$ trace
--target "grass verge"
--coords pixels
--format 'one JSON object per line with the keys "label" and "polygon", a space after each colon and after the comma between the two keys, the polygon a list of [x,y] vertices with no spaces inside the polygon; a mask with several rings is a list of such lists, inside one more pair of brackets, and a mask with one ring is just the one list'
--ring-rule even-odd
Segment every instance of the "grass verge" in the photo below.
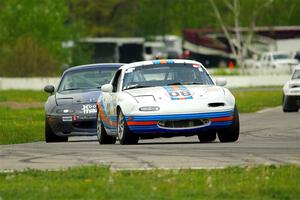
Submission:
{"label": "grass verge", "polygon": [[252,91],[254,90],[246,91],[238,91],[236,90],[232,92],[236,99],[236,103],[240,113],[246,113],[255,112],[262,109],[271,107],[275,107],[281,105],[282,97],[282,91],[273,90],[269,91],[265,90],[259,91]]}
{"label": "grass verge", "polygon": [[17,102],[24,102],[28,103],[35,102],[45,102],[47,99],[49,95],[46,92],[42,91],[24,90],[0,90],[0,102],[14,101]]}
{"label": "grass verge", "polygon": [[[47,100],[48,94],[42,91],[22,90],[1,90],[0,93],[0,144],[11,144],[31,142],[40,141],[44,140],[44,110],[41,103],[43,103]],[[35,104],[39,104],[38,106]]]}
{"label": "grass verge", "polygon": [[1,115],[0,120],[0,144],[9,144],[22,143],[38,141],[44,140],[44,110],[41,108],[16,109],[14,109],[7,107],[0,107],[0,111]]}
{"label": "grass verge", "polygon": [[0,173],[0,198],[5,199],[112,199],[177,199],[271,199],[300,199],[300,166],[265,166],[241,168],[235,167],[222,169],[200,170],[160,170],[138,171],[112,171],[107,168],[94,166],[72,168],[65,171],[44,171],[28,170],[24,172]]}

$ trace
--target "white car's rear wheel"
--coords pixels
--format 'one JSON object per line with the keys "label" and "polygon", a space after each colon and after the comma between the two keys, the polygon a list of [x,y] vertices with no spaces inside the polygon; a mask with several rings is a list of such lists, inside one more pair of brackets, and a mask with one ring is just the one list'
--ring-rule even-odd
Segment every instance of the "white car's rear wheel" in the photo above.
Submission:
{"label": "white car's rear wheel", "polygon": [[115,144],[116,140],[116,138],[108,135],[107,134],[102,121],[101,120],[100,114],[98,111],[97,116],[97,136],[99,144]]}
{"label": "white car's rear wheel", "polygon": [[119,110],[118,114],[117,127],[118,139],[119,137],[120,144],[124,145],[125,144],[134,144],[138,143],[139,137],[136,136],[131,133],[128,127],[124,116],[121,110]]}
{"label": "white car's rear wheel", "polygon": [[218,131],[218,137],[221,143],[222,142],[234,142],[238,140],[239,136],[240,129],[239,122],[239,117],[237,108],[235,106],[234,113],[232,124],[230,127],[223,129]]}

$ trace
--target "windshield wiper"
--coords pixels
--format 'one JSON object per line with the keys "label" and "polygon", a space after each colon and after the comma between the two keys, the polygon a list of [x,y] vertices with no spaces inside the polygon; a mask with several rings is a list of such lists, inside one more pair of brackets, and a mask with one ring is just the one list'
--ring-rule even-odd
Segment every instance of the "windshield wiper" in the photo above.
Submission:
{"label": "windshield wiper", "polygon": [[77,90],[83,89],[85,88],[68,88],[66,89],[62,90],[64,91]]}
{"label": "windshield wiper", "polygon": [[123,90],[133,89],[142,88],[150,87],[152,86],[140,85],[131,85],[127,87]]}
{"label": "windshield wiper", "polygon": [[199,84],[203,85],[203,83],[201,82],[173,82],[175,83],[171,83],[167,85],[188,85]]}
{"label": "windshield wiper", "polygon": [[202,85],[203,85],[203,82],[187,82],[183,84],[188,85],[195,85],[193,84],[197,85],[195,84],[199,85],[197,84]]}
{"label": "windshield wiper", "polygon": [[[78,90],[85,90],[83,89],[87,90],[96,89],[96,88],[89,87],[81,88],[77,87],[79,88],[68,88],[61,91],[65,91]],[[100,86],[100,88],[101,88],[101,87]]]}
{"label": "windshield wiper", "polygon": [[180,82],[175,82],[174,83],[170,83],[167,85],[184,85]]}

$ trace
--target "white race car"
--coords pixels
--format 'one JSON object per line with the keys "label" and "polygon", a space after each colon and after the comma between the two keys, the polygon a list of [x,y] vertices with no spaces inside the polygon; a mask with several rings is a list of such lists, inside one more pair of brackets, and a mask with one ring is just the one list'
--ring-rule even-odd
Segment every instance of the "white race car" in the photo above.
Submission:
{"label": "white race car", "polygon": [[300,66],[299,66],[297,67],[296,67],[293,73],[291,80],[290,80],[284,85],[283,90],[283,103],[282,101],[283,111],[286,112],[298,112],[298,111],[300,107]]}
{"label": "white race car", "polygon": [[136,144],[140,138],[148,138],[198,135],[200,142],[211,142],[215,140],[217,134],[221,142],[233,142],[237,140],[239,136],[239,118],[237,109],[235,105],[235,98],[228,89],[222,87],[227,83],[224,79],[218,79],[215,84],[201,63],[189,60],[156,60],[152,61],[137,62],[124,65],[118,70],[110,83],[102,86],[102,94],[99,98],[97,105],[98,112],[97,117],[97,135],[100,144],[107,144],[115,143],[117,137],[121,144]]}

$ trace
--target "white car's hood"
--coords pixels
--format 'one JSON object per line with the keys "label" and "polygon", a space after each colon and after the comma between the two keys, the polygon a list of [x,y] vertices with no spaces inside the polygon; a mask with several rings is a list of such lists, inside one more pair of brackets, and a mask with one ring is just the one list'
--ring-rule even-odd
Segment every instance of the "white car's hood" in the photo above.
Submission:
{"label": "white car's hood", "polygon": [[294,80],[290,80],[288,83],[290,87],[292,86],[296,87],[300,87],[300,79],[292,79]]}
{"label": "white car's hood", "polygon": [[153,97],[155,101],[159,102],[160,101],[184,100],[187,99],[204,99],[213,97],[214,98],[224,98],[224,91],[221,87],[217,86],[213,86],[193,85],[172,85],[174,86],[154,87],[144,88],[127,90],[125,91],[135,98],[140,103],[144,103],[139,101],[147,101],[147,97],[151,99]]}
{"label": "white car's hood", "polygon": [[[154,87],[135,89],[125,90],[124,92],[128,94],[136,100],[137,104],[129,103],[128,99],[122,100],[129,105],[125,106],[128,108],[125,112],[125,114],[130,115],[145,115],[170,114],[198,113],[213,112],[221,112],[226,111],[233,110],[235,102],[234,98],[230,92],[226,89],[218,86],[210,85],[178,85],[174,86]],[[150,106],[159,107],[159,111],[151,112],[147,111],[143,112],[138,109],[145,106],[148,107]]]}

